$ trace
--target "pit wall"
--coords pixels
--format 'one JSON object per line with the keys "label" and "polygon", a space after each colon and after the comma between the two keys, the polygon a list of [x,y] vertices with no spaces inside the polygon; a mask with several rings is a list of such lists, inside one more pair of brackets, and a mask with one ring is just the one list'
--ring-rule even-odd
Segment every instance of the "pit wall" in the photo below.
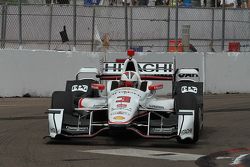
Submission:
{"label": "pit wall", "polygon": [[[58,90],[64,90],[66,81],[75,79],[75,75],[81,67],[95,67],[100,68],[100,62],[102,58],[108,61],[113,61],[117,58],[126,58],[126,53],[121,52],[117,53],[93,53],[89,52],[53,51],[25,50],[0,50],[0,96],[5,97],[22,96],[26,94],[33,96],[37,96],[46,97],[51,96],[52,92]],[[167,53],[163,53],[145,52],[143,53],[136,53],[135,58],[140,62],[168,62],[173,61],[175,56],[177,68],[189,68],[194,67],[200,69],[200,77],[201,81],[204,81],[204,89],[205,93],[250,93],[250,52],[238,53]],[[164,94],[171,90],[171,85],[163,84],[167,87],[159,93]]]}

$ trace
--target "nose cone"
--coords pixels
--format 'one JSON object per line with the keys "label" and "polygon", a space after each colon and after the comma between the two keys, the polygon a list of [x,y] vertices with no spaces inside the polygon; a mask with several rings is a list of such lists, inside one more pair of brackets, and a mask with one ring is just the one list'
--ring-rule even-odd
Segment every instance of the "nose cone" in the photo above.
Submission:
{"label": "nose cone", "polygon": [[112,94],[111,93],[111,97],[109,99],[109,123],[112,124],[129,124],[136,114],[137,114],[139,105],[140,95],[139,93],[132,89],[130,90],[119,90]]}
{"label": "nose cone", "polygon": [[129,121],[131,121],[133,117],[135,112],[136,112],[134,109],[134,111],[129,108],[125,108],[121,109],[115,109],[110,112],[109,117],[109,123],[112,124],[127,124],[131,122]]}

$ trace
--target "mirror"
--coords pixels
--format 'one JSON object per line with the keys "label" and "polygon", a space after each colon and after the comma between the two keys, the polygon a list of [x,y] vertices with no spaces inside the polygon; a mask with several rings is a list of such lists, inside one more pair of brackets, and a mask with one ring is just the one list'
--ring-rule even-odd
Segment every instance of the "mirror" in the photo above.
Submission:
{"label": "mirror", "polygon": [[91,87],[92,89],[101,90],[101,91],[105,89],[105,85],[101,84],[91,84]]}
{"label": "mirror", "polygon": [[148,86],[148,89],[151,90],[155,90],[162,89],[163,88],[163,84],[161,83],[159,84],[153,84]]}

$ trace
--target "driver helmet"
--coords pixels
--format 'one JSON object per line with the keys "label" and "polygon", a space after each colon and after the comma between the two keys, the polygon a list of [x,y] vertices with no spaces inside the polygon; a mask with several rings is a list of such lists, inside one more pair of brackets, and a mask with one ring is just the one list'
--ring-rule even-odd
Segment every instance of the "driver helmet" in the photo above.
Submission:
{"label": "driver helmet", "polygon": [[124,72],[121,76],[121,85],[119,86],[124,87],[132,87],[136,88],[138,87],[139,79],[138,75],[133,71],[128,71]]}

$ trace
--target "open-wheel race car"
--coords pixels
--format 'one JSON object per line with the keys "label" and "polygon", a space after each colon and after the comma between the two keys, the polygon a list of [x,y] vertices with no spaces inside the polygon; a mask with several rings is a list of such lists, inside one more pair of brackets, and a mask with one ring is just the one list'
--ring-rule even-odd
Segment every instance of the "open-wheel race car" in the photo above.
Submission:
{"label": "open-wheel race car", "polygon": [[[161,138],[165,139],[176,138],[179,143],[194,143],[198,141],[201,130],[203,126],[203,83],[199,81],[199,70],[194,68],[189,68],[175,69],[175,61],[171,62],[145,63],[140,63],[135,60],[133,50],[129,50],[127,59],[122,62],[103,62],[101,71],[95,68],[82,68],[77,74],[75,80],[67,81],[65,91],[55,91],[52,95],[52,100],[51,109],[48,109],[49,135],[52,139],[60,136],[67,137],[76,137],[89,138],[101,134],[125,134],[130,131],[144,138]],[[156,92],[163,90],[163,83],[154,83],[154,80],[169,81],[172,86],[172,96],[158,96]],[[94,73],[94,78],[79,78],[80,74],[84,76],[85,73]],[[103,84],[105,79],[106,84]]]}

